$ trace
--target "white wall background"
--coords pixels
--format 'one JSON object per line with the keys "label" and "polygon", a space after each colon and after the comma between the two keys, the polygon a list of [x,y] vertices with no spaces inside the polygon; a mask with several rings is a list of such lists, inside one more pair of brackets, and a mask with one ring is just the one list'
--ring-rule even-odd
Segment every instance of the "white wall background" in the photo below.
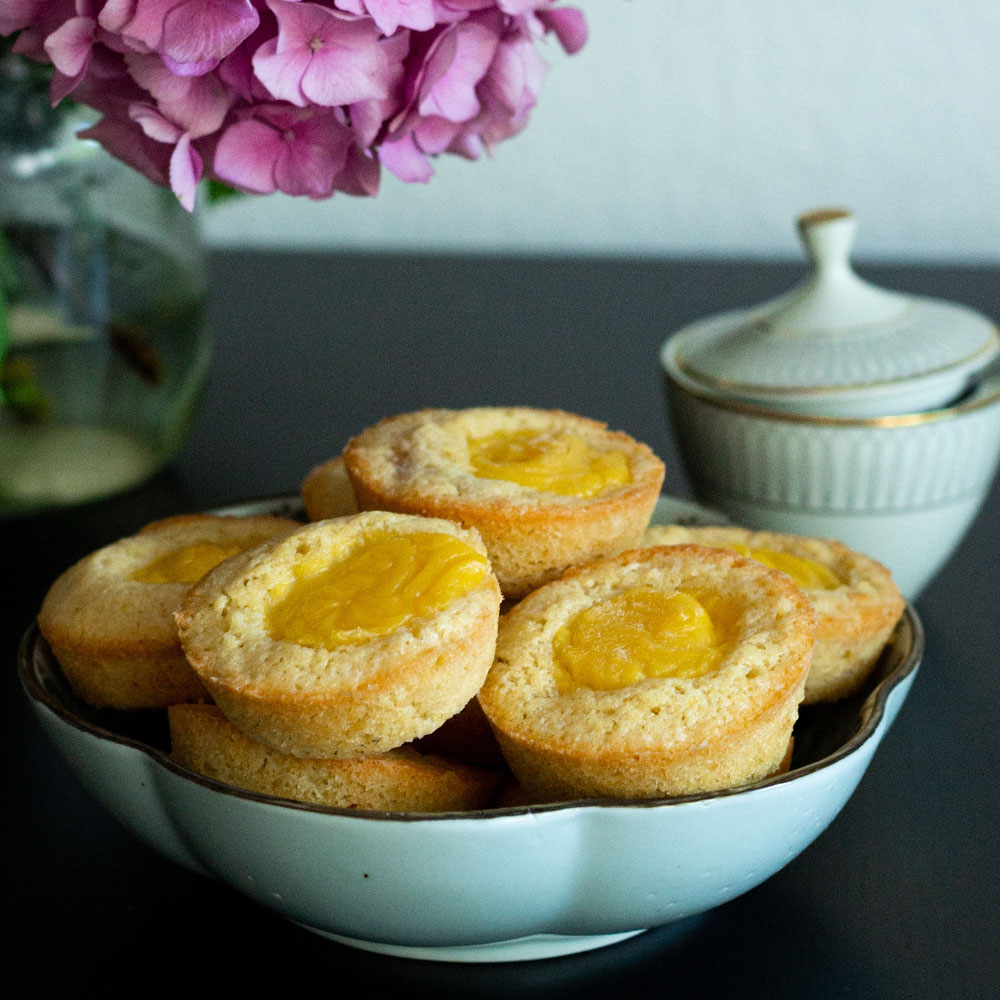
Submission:
{"label": "white wall background", "polygon": [[1000,261],[1000,1],[980,0],[574,0],[588,16],[591,41],[576,57],[566,57],[553,38],[543,49],[551,70],[527,131],[499,147],[494,159],[473,163],[450,157],[438,159],[436,176],[426,185],[404,185],[383,170],[383,189],[375,200],[341,196],[319,203],[279,196],[242,200],[212,209],[205,221],[210,244],[398,250],[713,256],[788,256],[798,254],[792,219],[803,210],[823,205],[846,205],[859,216],[858,254],[868,259]]}

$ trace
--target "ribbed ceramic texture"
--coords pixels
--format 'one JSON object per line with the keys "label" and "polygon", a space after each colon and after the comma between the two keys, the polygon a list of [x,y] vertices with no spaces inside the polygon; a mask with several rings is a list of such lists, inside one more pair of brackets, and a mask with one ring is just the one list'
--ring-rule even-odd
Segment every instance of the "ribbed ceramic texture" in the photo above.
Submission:
{"label": "ribbed ceramic texture", "polygon": [[983,492],[992,477],[1000,451],[1000,425],[996,406],[968,412],[954,418],[895,426],[853,426],[780,420],[718,407],[673,388],[670,397],[679,443],[692,479],[704,489],[772,506],[809,511],[867,513],[906,512],[967,498]]}

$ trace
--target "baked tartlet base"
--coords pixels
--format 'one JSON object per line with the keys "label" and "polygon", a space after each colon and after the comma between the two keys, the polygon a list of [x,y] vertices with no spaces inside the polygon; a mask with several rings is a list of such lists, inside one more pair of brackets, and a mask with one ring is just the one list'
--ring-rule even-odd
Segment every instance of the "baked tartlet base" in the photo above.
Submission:
{"label": "baked tartlet base", "polygon": [[[786,754],[811,659],[814,640],[813,613],[806,598],[782,575],[732,553],[692,546],[640,549],[568,571],[562,578],[532,593],[502,618],[495,662],[478,697],[513,772],[530,797],[542,801],[597,797],[644,798],[685,794],[738,786],[764,778],[777,770]],[[589,604],[634,586],[650,586],[664,591],[717,592],[740,609],[736,642],[715,671],[698,678],[652,678],[615,690],[594,690],[579,686],[561,691],[552,658],[552,639],[561,626]]]}
{"label": "baked tartlet base", "polygon": [[888,569],[873,559],[833,540],[723,526],[653,526],[643,535],[643,545],[694,544],[725,547],[735,544],[785,553],[812,560],[826,567],[841,581],[841,586],[833,589],[809,589],[805,591],[814,608],[816,619],[816,647],[804,694],[804,704],[833,701],[850,696],[860,690],[870,675],[904,610],[905,602]]}
{"label": "baked tartlet base", "polygon": [[323,520],[336,517],[348,516],[358,512],[357,506],[352,485],[342,456],[337,456],[314,467],[302,482],[300,492],[307,518],[311,521]]}
{"label": "baked tartlet base", "polygon": [[284,754],[248,736],[231,724],[217,707],[208,705],[179,705],[168,709],[172,756],[178,763],[200,774],[257,793],[318,805],[352,809],[427,812],[476,810],[490,805],[503,774],[405,748],[359,758],[335,759],[307,759]]}

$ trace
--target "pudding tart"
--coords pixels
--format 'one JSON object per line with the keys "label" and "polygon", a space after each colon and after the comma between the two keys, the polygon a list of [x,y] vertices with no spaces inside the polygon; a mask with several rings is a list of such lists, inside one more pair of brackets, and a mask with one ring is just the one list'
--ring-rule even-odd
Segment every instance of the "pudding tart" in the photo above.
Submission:
{"label": "pudding tart", "polygon": [[518,599],[570,566],[636,546],[651,517],[664,475],[663,465],[647,446],[598,422],[559,411],[486,407],[463,410],[433,409],[391,417],[365,430],[347,444],[343,457],[359,508],[413,513],[450,519],[480,531],[505,598]]}
{"label": "pudding tart", "polygon": [[529,595],[501,619],[496,658],[478,698],[514,774],[532,801],[596,797],[643,798],[695,793],[743,785],[778,771],[788,748],[811,659],[814,637],[813,613],[808,601],[786,576],[733,553],[690,545],[636,550],[576,568]]}
{"label": "pudding tart", "polygon": [[478,533],[448,521],[382,512],[367,512],[348,517],[317,522],[232,561],[206,576],[188,595],[176,616],[182,643],[191,665],[223,713],[242,731],[284,753],[310,758],[351,757],[386,751],[429,733],[463,708],[480,686],[493,658],[501,594]]}
{"label": "pudding tart", "polygon": [[788,574],[812,602],[816,618],[816,646],[805,689],[804,703],[830,702],[853,694],[864,685],[903,612],[905,602],[888,569],[876,561],[836,541],[734,527],[653,526],[644,534],[643,545],[696,544],[733,550]]}
{"label": "pudding tart", "polygon": [[206,697],[205,689],[184,658],[173,615],[188,590],[207,571],[226,558],[302,526],[297,521],[271,516],[231,517],[198,514],[177,516],[151,523],[135,535],[117,541],[85,557],[63,573],[50,588],[38,616],[39,628],[51,647],[71,687],[82,700],[94,706],[126,710],[153,709]]}

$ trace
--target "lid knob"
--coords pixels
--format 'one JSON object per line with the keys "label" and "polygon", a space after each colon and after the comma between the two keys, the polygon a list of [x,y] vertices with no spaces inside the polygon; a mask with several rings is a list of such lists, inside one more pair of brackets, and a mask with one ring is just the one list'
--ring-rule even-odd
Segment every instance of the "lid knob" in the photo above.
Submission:
{"label": "lid knob", "polygon": [[856,238],[857,222],[848,210],[836,208],[814,210],[802,215],[797,219],[800,236],[815,269],[822,274],[834,271],[850,270],[849,258]]}
{"label": "lid knob", "polygon": [[812,271],[803,283],[765,308],[766,319],[775,329],[799,334],[836,330],[845,333],[852,328],[885,322],[902,316],[906,308],[906,299],[901,295],[878,288],[858,276],[851,267],[850,254],[855,240],[857,225],[852,213],[842,208],[823,208],[805,213],[797,219],[800,236],[812,263]]}

